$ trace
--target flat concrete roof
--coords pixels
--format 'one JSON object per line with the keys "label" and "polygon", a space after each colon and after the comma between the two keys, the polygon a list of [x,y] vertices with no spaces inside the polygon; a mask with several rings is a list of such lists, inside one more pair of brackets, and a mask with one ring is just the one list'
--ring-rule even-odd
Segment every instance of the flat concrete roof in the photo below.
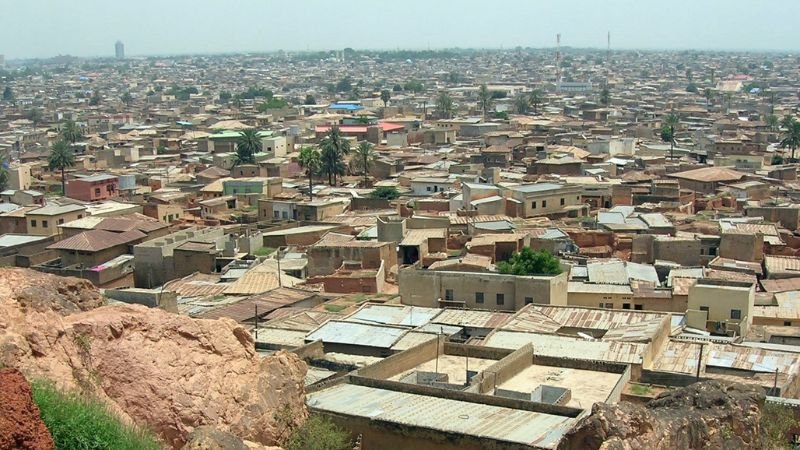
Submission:
{"label": "flat concrete roof", "polygon": [[611,392],[622,375],[615,373],[551,366],[531,365],[518,373],[510,379],[496,387],[497,388],[522,392],[531,392],[541,385],[565,388],[571,390],[571,399],[566,406],[584,409],[590,409],[595,402],[605,402]]}
{"label": "flat concrete roof", "polygon": [[[497,360],[470,357],[440,354],[438,358],[438,373],[444,374],[448,374],[448,383],[457,384],[466,384],[466,376],[467,364],[470,371],[481,372],[497,362]],[[435,357],[430,360],[390,378],[390,380],[399,381],[406,376],[416,371],[427,372],[437,372],[437,360]]]}

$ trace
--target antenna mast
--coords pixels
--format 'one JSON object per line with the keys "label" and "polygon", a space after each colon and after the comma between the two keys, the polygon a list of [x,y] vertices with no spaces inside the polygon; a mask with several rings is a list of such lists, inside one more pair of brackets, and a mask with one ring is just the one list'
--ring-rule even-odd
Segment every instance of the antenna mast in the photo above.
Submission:
{"label": "antenna mast", "polygon": [[561,35],[559,32],[557,35],[556,62],[556,87],[557,91],[560,91],[561,83],[561,56],[560,45]]}

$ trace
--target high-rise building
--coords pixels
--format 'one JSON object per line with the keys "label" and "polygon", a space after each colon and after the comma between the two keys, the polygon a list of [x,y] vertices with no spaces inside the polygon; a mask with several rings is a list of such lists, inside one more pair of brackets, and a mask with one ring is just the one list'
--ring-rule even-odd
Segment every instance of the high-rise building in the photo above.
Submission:
{"label": "high-rise building", "polygon": [[115,55],[117,59],[124,59],[125,56],[124,51],[124,45],[121,41],[117,41],[115,44]]}

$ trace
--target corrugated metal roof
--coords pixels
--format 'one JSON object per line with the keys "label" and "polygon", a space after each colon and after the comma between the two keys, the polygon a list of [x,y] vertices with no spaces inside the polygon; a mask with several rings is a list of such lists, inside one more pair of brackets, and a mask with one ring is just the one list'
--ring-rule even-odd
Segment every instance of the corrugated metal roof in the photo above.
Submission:
{"label": "corrugated metal roof", "polygon": [[800,276],[800,258],[784,256],[776,256],[764,255],[764,264],[768,273],[770,274],[781,273],[791,273]]}
{"label": "corrugated metal roof", "polygon": [[0,236],[0,248],[7,247],[11,247],[28,244],[48,239],[50,237],[46,236],[20,235],[19,234],[5,234]]}
{"label": "corrugated metal roof", "polygon": [[475,436],[481,438],[536,446],[542,448],[555,448],[566,431],[572,428],[577,419],[528,411],[460,401],[347,384],[341,384],[307,395],[307,404],[314,409],[413,426],[435,429],[447,432]]}
{"label": "corrugated metal roof", "polygon": [[316,329],[322,324],[329,320],[342,317],[342,314],[333,313],[322,311],[307,310],[285,317],[279,317],[265,323],[265,326],[269,326],[275,328],[283,328],[310,331]]}
{"label": "corrugated metal roof", "polygon": [[306,332],[302,330],[293,330],[278,328],[262,328],[259,324],[257,342],[262,343],[277,345],[288,347],[299,347],[305,344],[305,340]]}
{"label": "corrugated metal roof", "polygon": [[513,317],[512,313],[475,310],[453,309],[446,309],[433,319],[432,323],[442,324],[475,328],[498,328],[504,324]]}
{"label": "corrugated metal roof", "polygon": [[554,357],[617,362],[636,364],[642,364],[642,356],[648,349],[649,344],[615,341],[602,341],[596,340],[592,341],[563,336],[503,330],[497,330],[484,340],[484,345],[488,347],[497,347],[515,350],[529,343],[533,344],[535,354]]}
{"label": "corrugated metal roof", "polygon": [[400,351],[408,349],[429,341],[437,339],[437,333],[410,331],[398,340],[391,348],[394,351]]}
{"label": "corrugated metal roof", "polygon": [[313,341],[320,340],[326,343],[330,343],[354,345],[382,348],[389,348],[397,342],[407,331],[407,329],[396,327],[392,327],[385,325],[374,325],[362,323],[335,320],[331,320],[321,326],[307,335],[306,341]]}
{"label": "corrugated metal roof", "polygon": [[377,324],[385,324],[414,327],[424,325],[441,312],[443,310],[436,308],[430,308],[399,305],[383,305],[366,303],[354,313],[347,317],[346,321],[354,321]]}

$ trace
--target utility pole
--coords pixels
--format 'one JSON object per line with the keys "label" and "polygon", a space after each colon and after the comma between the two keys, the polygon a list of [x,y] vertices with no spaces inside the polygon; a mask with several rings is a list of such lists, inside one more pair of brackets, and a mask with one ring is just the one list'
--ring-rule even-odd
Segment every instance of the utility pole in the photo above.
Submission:
{"label": "utility pole", "polygon": [[277,270],[277,274],[279,287],[282,287],[282,281],[280,263],[280,253],[281,247],[279,246],[276,251]]}
{"label": "utility pole", "polygon": [[778,378],[778,368],[776,368],[775,371],[774,383],[772,391],[772,395],[774,396],[778,396],[777,384]]}
{"label": "utility pole", "polygon": [[702,359],[704,344],[700,343],[700,350],[697,364],[696,381],[699,381],[700,377],[700,373],[702,365]]}
{"label": "utility pole", "polygon": [[258,333],[258,321],[259,317],[258,312],[258,307],[257,303],[254,305],[255,309],[255,317],[254,315],[255,321],[255,325],[254,332],[255,338],[254,343],[255,349],[257,349]]}

